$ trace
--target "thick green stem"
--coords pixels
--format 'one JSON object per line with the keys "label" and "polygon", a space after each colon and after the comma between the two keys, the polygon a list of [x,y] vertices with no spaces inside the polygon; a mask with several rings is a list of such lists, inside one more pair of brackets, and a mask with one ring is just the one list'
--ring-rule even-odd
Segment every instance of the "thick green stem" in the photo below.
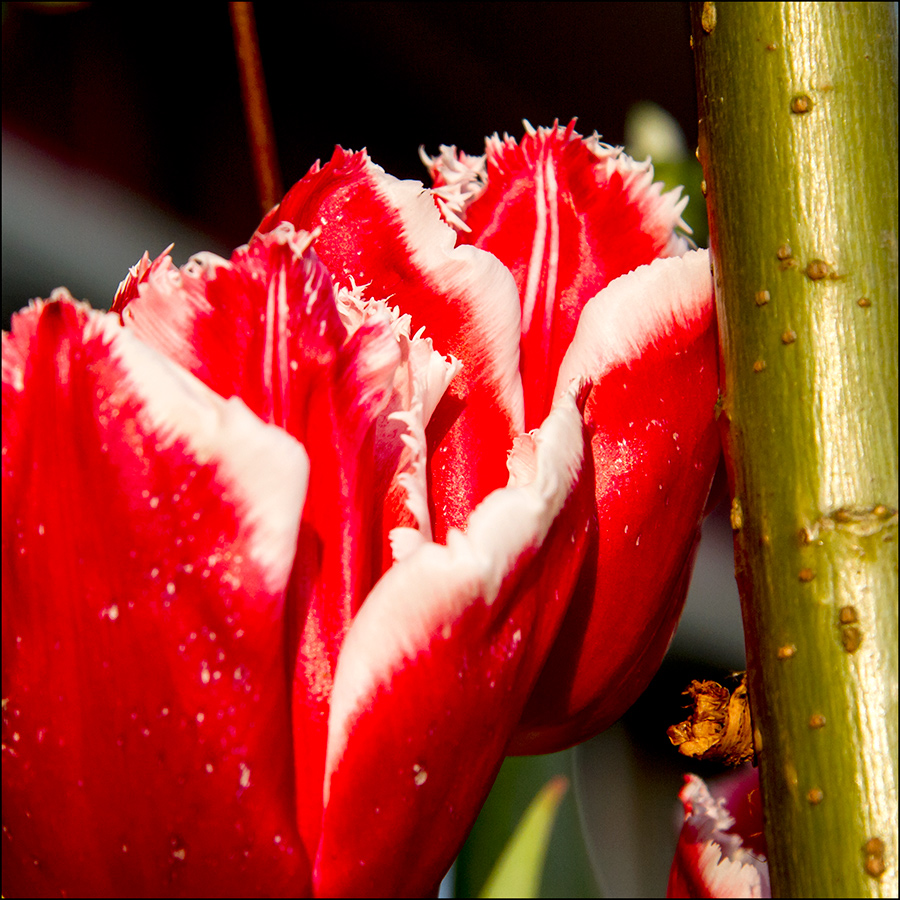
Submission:
{"label": "thick green stem", "polygon": [[732,516],[774,896],[897,896],[897,738],[898,272],[897,233],[897,11],[892,3],[764,3],[692,3],[693,36],[701,116],[699,153],[706,181],[724,373],[722,419],[733,494]]}

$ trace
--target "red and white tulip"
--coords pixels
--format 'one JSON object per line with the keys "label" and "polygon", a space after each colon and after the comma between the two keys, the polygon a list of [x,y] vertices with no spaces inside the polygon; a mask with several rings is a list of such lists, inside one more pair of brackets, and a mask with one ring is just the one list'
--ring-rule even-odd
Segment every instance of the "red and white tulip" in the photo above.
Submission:
{"label": "red and white tulip", "polygon": [[765,898],[771,896],[759,785],[758,769],[748,768],[741,772],[718,779],[712,785],[712,791],[698,776],[688,775],[679,796],[684,808],[684,819],[668,884],[667,896],[674,898]]}
{"label": "red and white tulip", "polygon": [[229,261],[201,253],[179,271],[166,256],[140,262],[120,287],[111,314],[93,311],[60,292],[18,314],[3,341],[3,893],[416,895],[434,890],[468,832],[505,753],[552,750],[589,736],[613,720],[638,695],[660,661],[681,609],[700,521],[716,461],[716,338],[708,258],[676,237],[681,205],[652,184],[652,170],[569,128],[530,132],[521,144],[491,138],[484,161],[444,152],[432,165],[438,188],[392,179],[362,154],[340,151],[300,181]]}

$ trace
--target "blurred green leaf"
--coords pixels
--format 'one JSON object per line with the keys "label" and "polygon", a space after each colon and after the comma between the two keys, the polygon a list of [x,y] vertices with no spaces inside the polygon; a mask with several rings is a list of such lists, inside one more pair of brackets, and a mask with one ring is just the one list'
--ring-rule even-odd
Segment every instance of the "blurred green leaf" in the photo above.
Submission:
{"label": "blurred green leaf", "polygon": [[684,188],[684,194],[690,198],[688,205],[682,214],[684,220],[692,230],[690,237],[698,247],[707,247],[709,241],[706,202],[702,192],[702,167],[693,155],[677,163],[658,163],[654,160],[654,179],[663,182],[667,191],[680,186]]}
{"label": "blurred green leaf", "polygon": [[627,152],[637,160],[643,160],[650,156],[653,164],[655,180],[663,182],[667,191],[682,186],[690,201],[683,214],[684,220],[692,230],[691,239],[700,247],[708,247],[708,226],[705,201],[701,186],[703,178],[702,169],[693,152],[689,152],[685,137],[676,119],[655,103],[644,101],[633,105],[626,116],[625,131],[625,147]]}
{"label": "blurred green leaf", "polygon": [[568,788],[568,779],[560,775],[551,779],[540,791],[526,811],[513,835],[500,856],[479,895],[484,898],[507,897],[534,898],[539,896],[542,873],[552,830],[560,802]]}
{"label": "blurred green leaf", "polygon": [[676,119],[662,107],[655,103],[647,101],[635,103],[627,112],[625,124],[625,142],[628,153],[637,159],[642,160],[649,156],[655,163],[677,163],[689,158],[689,153],[685,137]]}
{"label": "blurred green leaf", "polygon": [[[457,860],[455,868],[455,897],[474,897],[480,894],[493,868],[536,794],[549,780],[558,775],[572,776],[572,750],[532,757],[510,757],[505,760],[489,796]],[[569,791],[561,800],[540,882],[540,897],[597,897],[597,889],[584,841],[573,791]]]}

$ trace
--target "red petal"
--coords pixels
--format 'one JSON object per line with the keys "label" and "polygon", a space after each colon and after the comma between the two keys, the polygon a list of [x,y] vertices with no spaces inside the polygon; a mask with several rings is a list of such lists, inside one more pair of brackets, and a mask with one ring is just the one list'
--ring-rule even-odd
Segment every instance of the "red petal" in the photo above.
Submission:
{"label": "red petal", "polygon": [[305,229],[322,228],[315,248],[340,285],[365,284],[369,296],[388,299],[411,317],[413,332],[425,326],[440,352],[460,359],[464,366],[432,419],[428,429],[436,539],[443,540],[448,527],[464,528],[470,511],[489,491],[504,484],[503,457],[523,423],[521,387],[518,365],[519,314],[516,290],[507,270],[492,256],[465,248],[454,248],[455,234],[442,222],[430,196],[419,183],[394,179],[372,163],[363,152],[350,154],[337,147],[331,161],[321,169],[316,167],[289,191],[282,203],[264,219],[259,231],[268,231],[283,220]]}
{"label": "red petal", "polygon": [[168,266],[170,262],[167,255],[174,245],[170,244],[157,259],[151,263],[148,252],[144,253],[141,259],[134,266],[130,267],[129,272],[125,279],[119,284],[110,311],[121,313],[130,302],[139,296],[139,286],[147,281],[158,268]]}
{"label": "red petal", "polygon": [[294,667],[293,715],[296,732],[296,793],[302,835],[309,846],[318,842],[328,705],[337,654],[352,617],[382,570],[382,547],[395,523],[392,509],[381,504],[403,455],[402,428],[376,430],[375,425],[393,408],[394,378],[402,357],[387,311],[371,315],[349,335],[336,302],[330,274],[309,247],[310,237],[285,223],[236,250],[229,262],[203,253],[181,270],[154,264],[135,290],[137,296],[124,309],[123,320],[143,338],[189,369],[222,396],[240,395],[261,418],[287,428],[307,449],[313,474],[304,512],[287,606],[288,631]]}
{"label": "red petal", "polygon": [[[429,543],[390,569],[369,595],[347,636],[336,675],[330,720],[324,825],[315,871],[316,892],[321,895],[420,895],[434,889],[455,855],[495,776],[507,740],[543,662],[564,611],[584,545],[586,513],[590,498],[590,472],[582,470],[583,441],[580,416],[571,394],[562,400],[539,432],[518,442],[510,462],[510,487],[493,492],[472,514],[467,534],[451,531],[446,547]],[[547,567],[545,556],[558,561],[565,553],[569,566]],[[465,765],[460,765],[460,747],[465,747]]]}
{"label": "red petal", "polygon": [[759,799],[759,779],[757,769],[748,769],[743,772],[718,781],[712,795],[701,779],[692,775],[685,776],[685,786],[679,795],[684,807],[684,824],[681,831],[667,889],[667,897],[719,898],[770,897],[771,893],[762,832],[763,824],[762,809]]}
{"label": "red petal", "polygon": [[659,260],[617,280],[586,306],[575,338],[560,371],[558,389],[568,378],[587,377],[595,382],[585,412],[596,470],[597,549],[590,551],[574,600],[513,745],[513,753],[550,752],[586,739],[614,722],[643,691],[662,659],[678,619],[688,585],[692,554],[720,450],[714,416],[717,395],[716,335],[712,287],[707,251],[694,251],[681,258]]}
{"label": "red petal", "polygon": [[15,895],[257,894],[299,895],[309,890],[309,859],[296,828],[292,789],[291,731],[282,608],[308,473],[303,447],[281,431],[260,422],[238,399],[226,402],[122,329],[114,315],[98,314],[65,298],[15,315],[12,334],[3,336],[3,698],[4,893]]}
{"label": "red petal", "polygon": [[[430,165],[439,185],[451,180],[453,189],[438,190],[466,222],[458,240],[491,251],[512,271],[522,302],[521,369],[525,399],[526,427],[533,427],[545,417],[553,400],[556,371],[573,337],[583,305],[615,278],[659,257],[684,253],[687,244],[674,233],[687,200],[678,201],[679,191],[662,194],[649,163],[636,163],[619,149],[603,144],[595,137],[584,140],[573,130],[574,120],[568,128],[532,129],[519,144],[509,136],[488,138],[485,168],[479,173],[476,159],[454,160],[449,148]],[[468,182],[460,170],[472,166]]]}

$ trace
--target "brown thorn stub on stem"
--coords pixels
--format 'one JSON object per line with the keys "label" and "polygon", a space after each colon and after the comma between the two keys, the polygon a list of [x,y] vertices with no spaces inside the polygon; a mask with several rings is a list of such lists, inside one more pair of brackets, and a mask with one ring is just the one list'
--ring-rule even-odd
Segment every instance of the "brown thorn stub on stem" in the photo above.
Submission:
{"label": "brown thorn stub on stem", "polygon": [[812,787],[807,793],[807,799],[810,805],[817,805],[821,803],[824,798],[824,793],[820,787]]}
{"label": "brown thorn stub on stem", "polygon": [[755,361],[753,365],[753,371],[756,373],[760,373],[764,371],[766,367],[765,361],[760,359]]}
{"label": "brown thorn stub on stem", "polygon": [[779,660],[790,659],[796,654],[796,646],[793,644],[787,644],[779,647],[777,651],[777,657]]}
{"label": "brown thorn stub on stem", "polygon": [[730,512],[730,521],[732,529],[734,532],[740,531],[743,526],[743,518],[742,505],[739,497],[733,497]]}
{"label": "brown thorn stub on stem", "polygon": [[763,738],[762,733],[758,727],[754,727],[753,732],[754,747],[758,758],[763,752]]}
{"label": "brown thorn stub on stem", "polygon": [[806,114],[813,108],[813,100],[806,94],[798,94],[791,99],[790,106],[791,112],[794,114]]}
{"label": "brown thorn stub on stem", "polygon": [[845,652],[852,653],[858,649],[862,641],[862,632],[859,626],[859,613],[853,605],[845,605],[839,610],[838,621],[841,634],[841,642]]}
{"label": "brown thorn stub on stem", "polygon": [[844,626],[841,630],[841,639],[844,650],[848,653],[853,653],[857,651],[862,641],[862,634],[859,628],[855,626]]}
{"label": "brown thorn stub on stem", "polygon": [[797,337],[796,333],[792,330],[788,329],[782,333],[781,338],[782,343],[786,345],[794,343],[796,341]]}
{"label": "brown thorn stub on stem", "polygon": [[808,724],[810,729],[819,729],[825,726],[826,722],[826,719],[824,715],[820,713],[816,713],[811,716]]}
{"label": "brown thorn stub on stem", "polygon": [[879,878],[884,872],[886,868],[884,860],[885,844],[879,837],[872,837],[866,843],[863,848],[865,856],[865,869],[867,874],[875,878]]}
{"label": "brown thorn stub on stem", "polygon": [[805,271],[807,276],[810,280],[817,281],[832,275],[831,266],[823,260],[819,259],[813,259],[808,263]]}
{"label": "brown thorn stub on stem", "polygon": [[283,191],[277,160],[273,125],[267,97],[259,50],[252,3],[246,2],[229,2],[229,10],[234,38],[246,122],[251,149],[257,193],[263,214],[267,212],[280,201]]}
{"label": "brown thorn stub on stem", "polygon": [[754,299],[757,306],[761,307],[769,303],[771,299],[770,291],[766,290],[761,290],[756,292]]}
{"label": "brown thorn stub on stem", "polygon": [[716,25],[716,6],[714,2],[704,2],[701,14],[701,26],[707,34],[711,34]]}
{"label": "brown thorn stub on stem", "polygon": [[866,297],[860,297],[857,301],[857,303],[860,307],[865,308],[871,307],[871,300]]}
{"label": "brown thorn stub on stem", "polygon": [[784,271],[790,269],[797,268],[798,264],[793,254],[790,244],[785,242],[779,246],[776,252],[776,257],[779,261],[779,270]]}
{"label": "brown thorn stub on stem", "polygon": [[811,581],[815,578],[815,573],[812,569],[808,568],[804,568],[799,571],[798,576],[799,580],[804,583],[807,583]]}

